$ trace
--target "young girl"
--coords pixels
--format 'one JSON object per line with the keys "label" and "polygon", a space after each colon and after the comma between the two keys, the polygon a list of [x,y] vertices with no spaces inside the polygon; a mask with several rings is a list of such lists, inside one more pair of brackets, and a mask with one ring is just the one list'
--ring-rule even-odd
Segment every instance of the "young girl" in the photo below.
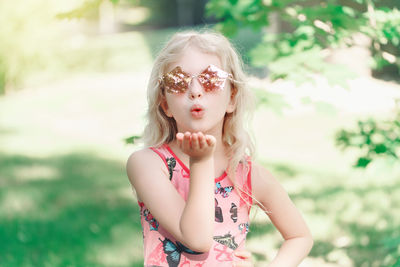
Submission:
{"label": "young girl", "polygon": [[144,266],[252,266],[250,253],[245,250],[246,235],[249,230],[249,215],[251,204],[256,203],[264,210],[285,240],[278,253],[268,266],[297,266],[309,252],[313,243],[310,232],[301,216],[280,184],[266,169],[252,161],[253,146],[244,127],[245,114],[249,109],[251,94],[245,83],[240,59],[228,40],[220,34],[212,32],[190,32],[176,33],[156,58],[148,86],[148,123],[144,132],[145,148],[133,153],[127,161],[127,174],[136,192],[140,209],[144,243]]}

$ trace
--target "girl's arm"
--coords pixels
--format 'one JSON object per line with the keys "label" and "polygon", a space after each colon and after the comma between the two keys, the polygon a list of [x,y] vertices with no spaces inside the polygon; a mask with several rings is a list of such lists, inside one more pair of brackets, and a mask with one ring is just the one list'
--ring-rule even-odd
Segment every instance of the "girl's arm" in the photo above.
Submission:
{"label": "girl's arm", "polygon": [[190,187],[188,197],[186,203],[169,179],[169,175],[168,170],[161,158],[150,149],[146,149],[135,152],[129,158],[127,162],[127,173],[131,183],[135,189],[138,197],[146,206],[157,221],[172,235],[183,244],[194,251],[206,252],[210,249],[213,240],[212,237],[214,218],[214,202],[213,195],[214,185],[213,150],[216,144],[211,142],[204,144],[203,139],[199,137],[199,142],[194,142],[195,147],[190,141],[189,146],[185,135],[180,144],[184,152],[190,148],[192,155],[190,161]]}
{"label": "girl's arm", "polygon": [[303,218],[299,211],[295,206],[284,189],[272,174],[261,166],[257,164],[253,164],[252,173],[252,180],[253,196],[265,207],[259,206],[265,210],[267,214],[284,239],[285,240],[278,252],[278,253],[269,266],[277,266],[281,267],[298,266],[303,259],[308,255],[313,245],[313,240],[310,232]]}

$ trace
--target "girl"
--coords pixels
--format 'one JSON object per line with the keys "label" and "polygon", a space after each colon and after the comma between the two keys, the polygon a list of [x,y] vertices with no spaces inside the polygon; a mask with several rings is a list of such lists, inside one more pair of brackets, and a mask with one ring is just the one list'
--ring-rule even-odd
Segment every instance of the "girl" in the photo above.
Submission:
{"label": "girl", "polygon": [[310,232],[301,216],[282,187],[268,171],[251,160],[253,146],[244,128],[245,114],[249,109],[250,92],[244,81],[245,76],[241,68],[241,61],[228,40],[220,34],[212,32],[190,32],[176,33],[156,58],[148,86],[148,123],[144,132],[144,141],[147,147],[132,154],[127,161],[127,174],[136,192],[140,209],[144,243],[144,266],[252,266],[250,253],[245,250],[245,241],[249,226],[249,213],[253,200],[264,210],[285,240],[278,253],[269,266],[297,266],[309,252],[313,243]]}

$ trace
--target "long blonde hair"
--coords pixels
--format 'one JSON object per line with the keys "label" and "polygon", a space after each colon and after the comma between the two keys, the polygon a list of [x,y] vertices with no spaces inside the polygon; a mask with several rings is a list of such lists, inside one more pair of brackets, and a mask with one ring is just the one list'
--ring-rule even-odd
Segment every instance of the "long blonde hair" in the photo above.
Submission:
{"label": "long blonde hair", "polygon": [[147,124],[142,138],[146,146],[157,146],[170,142],[175,139],[177,128],[175,120],[167,116],[161,107],[161,102],[163,95],[158,83],[158,79],[166,72],[169,65],[175,61],[187,47],[195,47],[199,49],[203,52],[217,55],[220,59],[224,70],[232,74],[234,79],[237,81],[232,84],[232,89],[234,93],[234,101],[236,101],[236,109],[231,113],[225,115],[223,127],[222,140],[227,149],[229,156],[229,166],[227,172],[233,183],[237,183],[234,173],[240,162],[248,169],[246,157],[254,155],[254,145],[248,132],[249,125],[253,111],[254,106],[254,97],[246,83],[246,77],[242,69],[243,64],[236,51],[227,38],[220,33],[209,30],[202,31],[187,31],[175,33],[170,40],[160,52],[155,60],[151,74],[147,90],[148,109],[147,114]]}

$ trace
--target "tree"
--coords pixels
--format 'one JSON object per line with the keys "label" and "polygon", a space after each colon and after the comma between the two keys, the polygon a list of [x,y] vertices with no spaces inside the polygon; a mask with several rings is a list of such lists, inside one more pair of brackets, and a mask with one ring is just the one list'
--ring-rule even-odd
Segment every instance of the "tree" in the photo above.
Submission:
{"label": "tree", "polygon": [[[250,53],[251,63],[256,66],[269,66],[271,80],[282,78],[294,80],[300,83],[310,79],[312,73],[321,73],[333,84],[343,80],[348,76],[349,70],[339,66],[326,63],[326,59],[332,49],[344,46],[350,47],[354,45],[355,41],[353,37],[355,33],[361,33],[371,38],[371,50],[373,54],[373,69],[380,70],[388,66],[396,69],[396,74],[400,75],[400,12],[396,7],[396,1],[391,4],[376,4],[371,0],[333,0],[327,1],[301,0],[210,0],[207,5],[207,14],[221,20],[215,27],[230,37],[237,33],[239,27],[250,27],[256,31],[265,31],[263,40]],[[270,25],[273,14],[278,20],[278,24],[283,25],[278,32],[266,32],[265,28]]]}
{"label": "tree", "polygon": [[[349,70],[339,66],[332,65],[325,61],[331,50],[340,47],[352,47],[355,43],[354,34],[359,33],[364,34],[370,39],[373,63],[371,67],[378,73],[389,69],[397,78],[400,73],[400,14],[398,1],[344,0],[316,1],[310,0],[210,0],[207,6],[207,14],[221,20],[215,27],[228,36],[234,36],[240,27],[250,27],[256,31],[264,31],[263,41],[252,49],[249,54],[252,65],[263,66],[269,68],[271,80],[275,80],[280,78],[293,80],[299,83],[312,79],[312,74],[316,73],[323,74],[331,84],[339,83],[344,86]],[[336,144],[343,149],[356,148],[363,152],[353,166],[364,168],[378,157],[385,157],[399,162],[400,154],[400,110],[394,118],[379,122],[371,118],[365,121],[358,121],[358,130],[340,130],[336,136]],[[274,32],[265,32],[266,27],[270,25],[273,17],[278,20],[279,30]]]}

